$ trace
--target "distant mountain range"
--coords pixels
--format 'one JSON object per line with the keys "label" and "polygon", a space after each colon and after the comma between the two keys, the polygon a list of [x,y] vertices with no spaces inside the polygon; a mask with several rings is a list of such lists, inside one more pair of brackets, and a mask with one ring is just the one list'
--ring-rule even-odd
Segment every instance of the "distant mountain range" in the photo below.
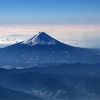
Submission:
{"label": "distant mountain range", "polygon": [[[77,64],[72,64],[48,65],[36,66],[32,68],[18,69],[13,69],[9,70],[0,68],[0,100],[2,98],[23,98],[29,100],[42,100],[39,98],[43,98],[43,100],[100,100],[100,64],[87,64],[75,63]],[[5,87],[6,88],[1,88],[1,87]],[[3,93],[3,96],[1,96],[2,95]],[[32,98],[34,99],[29,99]],[[20,91],[22,92],[19,92]]]}
{"label": "distant mountain range", "polygon": [[75,63],[79,62],[84,63],[99,63],[100,61],[100,51],[90,49],[75,47],[62,43],[55,39],[50,36],[44,32],[40,32],[28,40],[27,41],[23,41],[9,46],[4,48],[0,49],[0,67],[7,68],[15,68],[15,67],[19,68],[28,67],[32,67],[39,64],[52,63]]}

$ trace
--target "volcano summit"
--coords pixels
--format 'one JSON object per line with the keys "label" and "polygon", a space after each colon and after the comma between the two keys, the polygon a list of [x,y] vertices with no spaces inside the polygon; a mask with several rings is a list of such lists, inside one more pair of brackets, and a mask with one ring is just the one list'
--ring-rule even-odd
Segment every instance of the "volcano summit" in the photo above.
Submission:
{"label": "volcano summit", "polygon": [[23,42],[23,44],[26,44],[31,46],[39,44],[42,45],[54,45],[60,42],[56,40],[55,39],[48,35],[44,32],[40,32],[28,40]]}

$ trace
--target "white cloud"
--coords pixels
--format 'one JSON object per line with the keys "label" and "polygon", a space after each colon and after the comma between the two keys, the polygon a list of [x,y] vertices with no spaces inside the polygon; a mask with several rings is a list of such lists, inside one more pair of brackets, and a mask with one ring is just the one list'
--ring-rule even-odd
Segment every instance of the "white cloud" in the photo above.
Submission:
{"label": "white cloud", "polygon": [[73,45],[84,47],[84,46],[87,47],[98,47],[100,43],[100,25],[57,25],[59,26],[55,25],[52,26],[50,25],[45,26],[47,25],[37,25],[23,26],[19,25],[21,26],[0,26],[0,40],[0,44],[7,44],[8,42],[8,41],[1,41],[1,40],[6,40],[4,39],[9,38],[9,43],[10,44],[27,39],[34,35],[40,31],[42,31],[46,32],[50,35],[59,40],[66,43],[70,43],[71,45],[75,44]]}

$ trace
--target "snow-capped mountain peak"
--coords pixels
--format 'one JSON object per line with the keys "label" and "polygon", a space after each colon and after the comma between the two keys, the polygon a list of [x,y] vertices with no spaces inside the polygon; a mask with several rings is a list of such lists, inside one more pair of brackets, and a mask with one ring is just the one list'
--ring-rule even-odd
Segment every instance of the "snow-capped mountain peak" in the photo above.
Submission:
{"label": "snow-capped mountain peak", "polygon": [[44,32],[40,32],[28,40],[23,42],[23,44],[26,44],[31,46],[39,44],[42,45],[55,45],[58,41],[53,38]]}

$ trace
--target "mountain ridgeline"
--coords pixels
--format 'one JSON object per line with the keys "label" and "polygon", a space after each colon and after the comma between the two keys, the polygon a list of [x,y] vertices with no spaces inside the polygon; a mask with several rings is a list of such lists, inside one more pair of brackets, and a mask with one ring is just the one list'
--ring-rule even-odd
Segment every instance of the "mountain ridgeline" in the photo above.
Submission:
{"label": "mountain ridgeline", "polygon": [[[4,69],[0,68],[0,99],[2,100],[6,98],[7,99],[16,99],[38,100],[100,100],[100,64],[87,64],[75,63],[77,64],[72,64],[46,65],[41,65],[29,68],[21,69]],[[3,87],[5,88],[2,88]]]}
{"label": "mountain ridgeline", "polygon": [[28,40],[27,41],[23,41],[19,43],[11,45],[7,47],[0,49],[0,66],[4,68],[13,68],[17,67],[22,68],[23,66],[26,67],[31,67],[39,64],[52,63],[78,63],[76,62],[85,63],[99,63],[100,61],[100,52],[95,50],[83,48],[75,47],[62,43],[55,39],[50,36],[44,32],[40,32]]}

